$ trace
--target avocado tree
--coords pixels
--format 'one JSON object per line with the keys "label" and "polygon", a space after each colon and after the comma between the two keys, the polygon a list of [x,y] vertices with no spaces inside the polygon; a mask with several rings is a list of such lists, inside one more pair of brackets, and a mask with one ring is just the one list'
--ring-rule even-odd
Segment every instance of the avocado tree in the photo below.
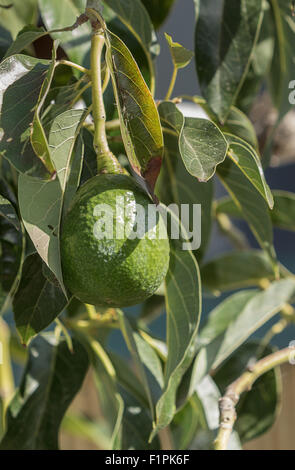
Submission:
{"label": "avocado tree", "polygon": [[[194,0],[196,21],[194,53],[178,43],[176,37],[166,34],[174,69],[172,77],[167,77],[167,95],[156,102],[155,60],[160,53],[156,30],[163,24],[173,6],[174,0],[1,0],[0,11],[0,279],[0,449],[58,449],[60,431],[87,438],[99,449],[241,449],[242,444],[268,431],[276,418],[281,391],[279,365],[293,361],[291,348],[274,351],[270,339],[294,321],[295,282],[293,274],[276,257],[272,227],[295,231],[295,193],[270,190],[264,174],[273,154],[273,140],[279,125],[294,103],[295,41],[294,3],[288,0]],[[248,115],[263,90],[270,95],[277,116],[266,137],[259,139]],[[89,370],[102,412],[93,420],[69,406],[81,387]],[[194,59],[202,96],[175,96],[174,87],[178,73]],[[214,223],[218,228],[214,235],[228,237],[234,250],[208,261],[208,245]],[[180,102],[189,101],[196,110],[202,109],[208,118],[184,116]],[[206,319],[201,319],[202,299],[222,297]],[[244,220],[253,236],[252,247],[235,221]],[[221,183],[227,195],[215,200],[214,187]],[[253,334],[274,317],[266,336]],[[160,327],[166,321],[165,335]]]}

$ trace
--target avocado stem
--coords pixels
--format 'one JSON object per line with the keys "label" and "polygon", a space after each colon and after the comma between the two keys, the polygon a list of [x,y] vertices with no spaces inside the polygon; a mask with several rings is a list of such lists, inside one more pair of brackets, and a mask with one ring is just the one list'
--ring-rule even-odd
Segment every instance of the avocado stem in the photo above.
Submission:
{"label": "avocado stem", "polygon": [[107,140],[105,125],[106,120],[102,89],[101,72],[101,61],[102,53],[105,41],[103,32],[98,32],[94,31],[92,36],[91,55],[91,66],[92,88],[93,116],[95,125],[94,146],[98,157],[102,154],[110,152]]}
{"label": "avocado stem", "polygon": [[[91,45],[91,70],[92,92],[92,105],[94,124],[94,140],[93,144],[97,157],[97,166],[99,174],[106,173],[118,174],[124,172],[120,164],[109,148],[106,132],[106,116],[103,95],[105,84],[102,84],[102,54],[105,42],[104,33],[102,29],[98,29],[94,27],[93,30]],[[108,79],[108,75],[106,72],[106,82]]]}

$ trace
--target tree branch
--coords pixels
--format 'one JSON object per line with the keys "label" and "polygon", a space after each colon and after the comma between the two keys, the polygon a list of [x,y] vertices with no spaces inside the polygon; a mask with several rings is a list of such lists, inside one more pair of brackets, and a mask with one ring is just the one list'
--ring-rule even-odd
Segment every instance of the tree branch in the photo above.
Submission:
{"label": "tree branch", "polygon": [[217,437],[214,444],[215,450],[226,450],[233,427],[237,417],[236,412],[236,406],[242,393],[250,390],[255,381],[264,374],[275,367],[290,361],[294,353],[289,347],[267,356],[260,360],[244,373],[228,387],[224,396],[219,401],[220,421],[220,425]]}

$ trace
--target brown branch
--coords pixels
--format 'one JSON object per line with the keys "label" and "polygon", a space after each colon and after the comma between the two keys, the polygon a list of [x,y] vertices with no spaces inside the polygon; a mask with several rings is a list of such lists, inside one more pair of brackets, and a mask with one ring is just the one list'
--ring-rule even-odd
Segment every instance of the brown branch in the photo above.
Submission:
{"label": "brown branch", "polygon": [[215,450],[226,450],[233,428],[235,422],[237,417],[236,412],[236,406],[242,393],[250,390],[255,381],[264,374],[275,367],[291,361],[294,351],[289,347],[267,356],[260,360],[244,373],[228,387],[223,397],[219,400],[220,422],[218,434],[214,444]]}

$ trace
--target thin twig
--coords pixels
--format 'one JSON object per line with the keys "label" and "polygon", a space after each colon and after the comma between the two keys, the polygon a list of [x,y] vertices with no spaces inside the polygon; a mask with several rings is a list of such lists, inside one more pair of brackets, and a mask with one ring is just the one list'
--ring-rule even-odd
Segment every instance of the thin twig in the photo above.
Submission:
{"label": "thin twig", "polygon": [[215,450],[226,450],[237,417],[236,412],[236,406],[242,393],[250,390],[255,381],[261,376],[270,370],[284,363],[290,362],[293,352],[289,347],[267,356],[260,360],[244,373],[228,387],[224,396],[219,400],[220,420],[220,424],[218,434],[214,444]]}

